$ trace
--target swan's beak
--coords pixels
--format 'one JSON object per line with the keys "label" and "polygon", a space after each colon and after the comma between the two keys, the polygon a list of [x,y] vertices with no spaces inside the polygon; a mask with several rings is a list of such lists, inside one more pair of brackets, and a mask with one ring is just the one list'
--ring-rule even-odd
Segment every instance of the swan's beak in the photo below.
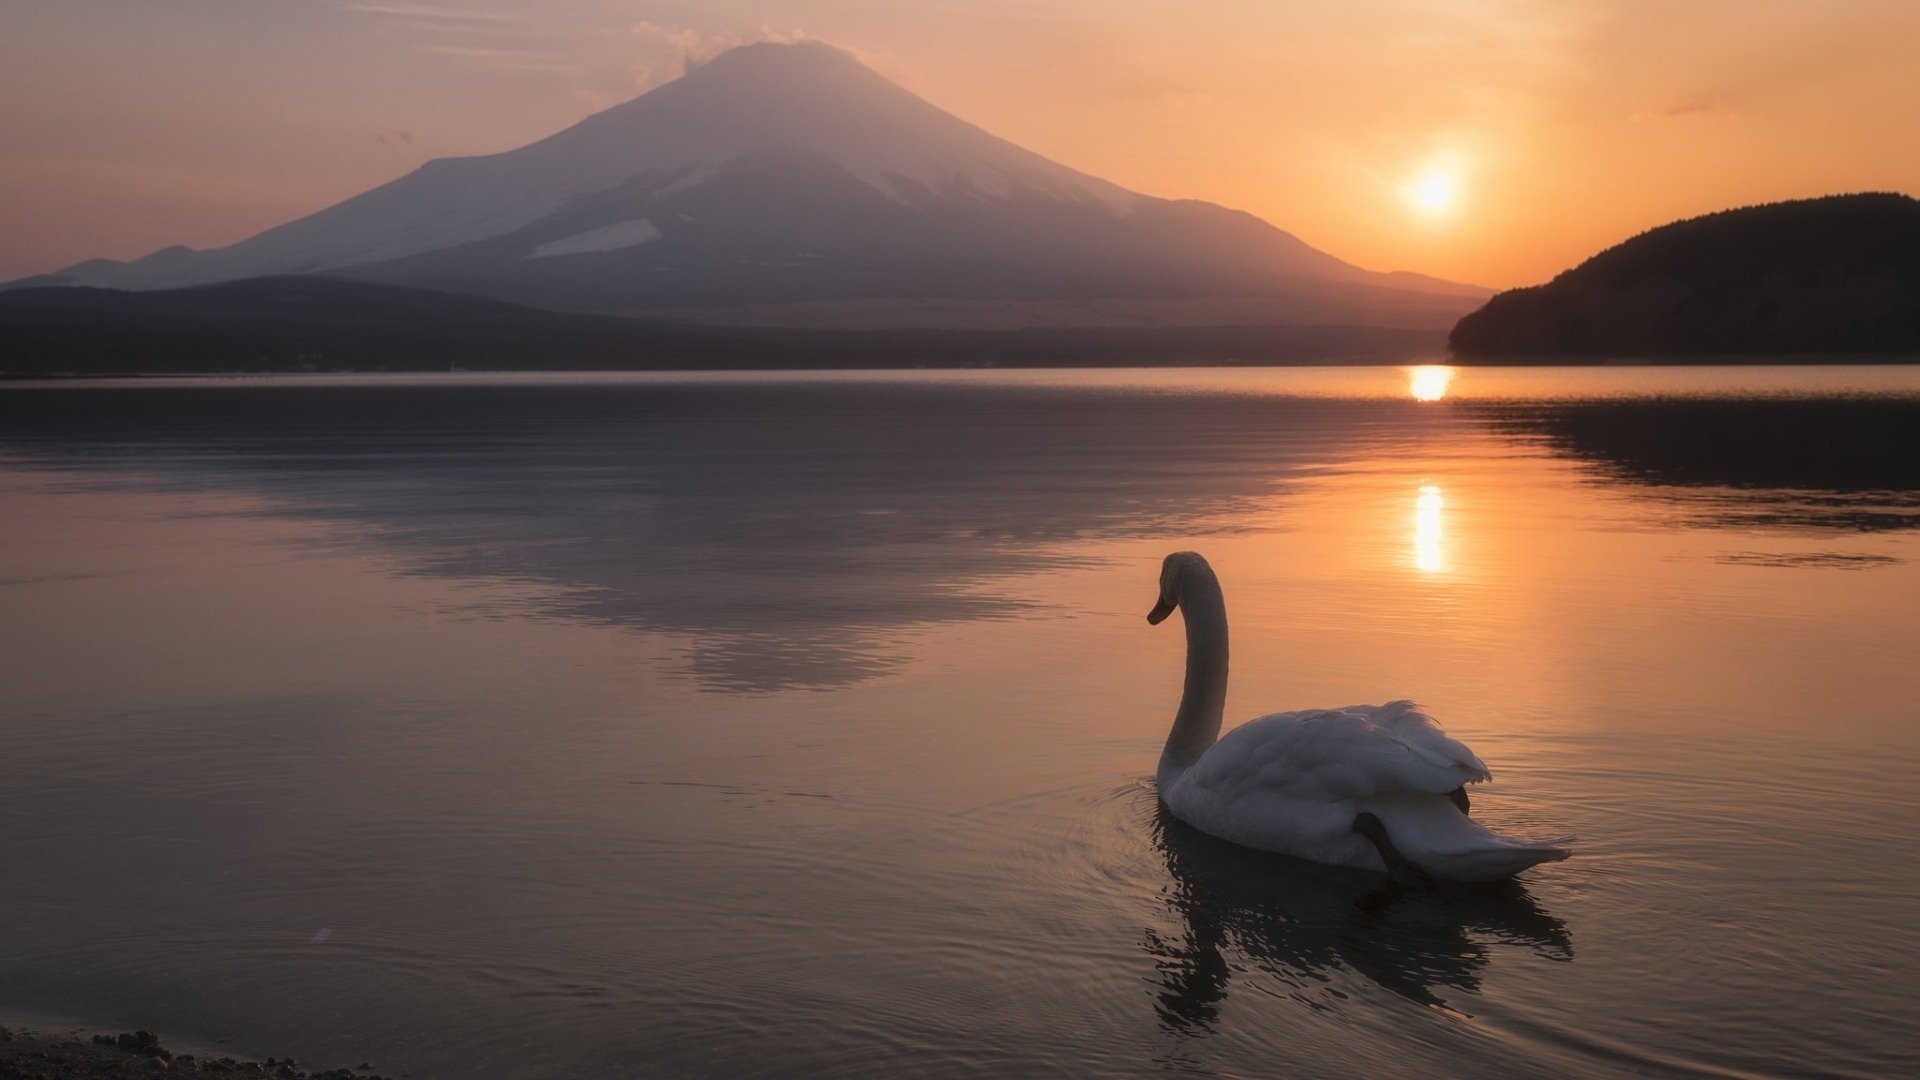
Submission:
{"label": "swan's beak", "polygon": [[1150,625],[1157,625],[1166,619],[1175,608],[1175,603],[1162,597],[1146,617]]}

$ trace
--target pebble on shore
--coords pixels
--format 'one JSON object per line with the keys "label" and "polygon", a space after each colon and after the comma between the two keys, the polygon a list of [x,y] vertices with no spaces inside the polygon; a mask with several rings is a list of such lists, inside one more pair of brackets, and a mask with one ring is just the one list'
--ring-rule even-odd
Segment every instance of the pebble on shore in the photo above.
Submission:
{"label": "pebble on shore", "polygon": [[0,1080],[145,1080],[163,1072],[281,1078],[285,1080],[389,1080],[369,1071],[367,1066],[307,1072],[291,1059],[239,1060],[229,1057],[214,1058],[169,1052],[155,1033],[147,1030],[116,1034],[48,1033],[0,1027]]}

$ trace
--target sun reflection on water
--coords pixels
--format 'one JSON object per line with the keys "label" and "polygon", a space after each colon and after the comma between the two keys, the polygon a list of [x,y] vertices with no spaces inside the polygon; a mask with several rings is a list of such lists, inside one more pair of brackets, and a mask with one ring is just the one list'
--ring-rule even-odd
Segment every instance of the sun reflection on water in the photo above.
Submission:
{"label": "sun reflection on water", "polygon": [[1414,544],[1415,548],[1415,565],[1422,573],[1435,573],[1444,570],[1442,555],[1442,517],[1444,502],[1441,489],[1433,485],[1423,485],[1416,500]]}
{"label": "sun reflection on water", "polygon": [[1409,393],[1417,400],[1425,402],[1438,401],[1444,398],[1457,370],[1448,365],[1420,365],[1409,368]]}

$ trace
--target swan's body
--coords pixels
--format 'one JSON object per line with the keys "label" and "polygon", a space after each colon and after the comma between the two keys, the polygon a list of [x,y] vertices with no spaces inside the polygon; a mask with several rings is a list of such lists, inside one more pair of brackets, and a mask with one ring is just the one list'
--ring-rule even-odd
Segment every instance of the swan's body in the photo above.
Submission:
{"label": "swan's body", "polygon": [[1500,835],[1465,814],[1464,785],[1490,779],[1486,765],[1411,702],[1279,713],[1257,718],[1219,738],[1227,675],[1227,631],[1223,596],[1211,569],[1199,555],[1183,552],[1168,556],[1163,568],[1160,602],[1148,619],[1157,623],[1176,606],[1183,611],[1189,637],[1186,689],[1158,769],[1159,795],[1172,815],[1207,833],[1249,847],[1332,864],[1466,881],[1503,879],[1537,863],[1567,858],[1564,840],[1538,841]]}

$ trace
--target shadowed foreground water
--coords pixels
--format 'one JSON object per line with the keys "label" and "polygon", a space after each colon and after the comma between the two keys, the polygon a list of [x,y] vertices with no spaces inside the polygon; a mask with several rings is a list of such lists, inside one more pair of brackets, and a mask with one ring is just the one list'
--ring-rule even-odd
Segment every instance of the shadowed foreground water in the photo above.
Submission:
{"label": "shadowed foreground water", "polygon": [[[333,378],[0,386],[0,1015],[160,1029],[169,1040],[446,1078],[1016,1074],[1889,1076],[1920,1071],[1920,872],[1913,863],[1920,742],[1920,371],[1832,368],[1401,371],[1397,369],[747,377]],[[1205,551],[1224,580],[1235,639],[1228,724],[1273,709],[1416,697],[1494,766],[1474,812],[1514,830],[1581,835],[1576,857],[1495,887],[1391,890],[1379,879],[1230,848],[1159,814],[1149,778],[1180,688],[1179,626],[1146,627],[1160,555],[1183,546]]]}

